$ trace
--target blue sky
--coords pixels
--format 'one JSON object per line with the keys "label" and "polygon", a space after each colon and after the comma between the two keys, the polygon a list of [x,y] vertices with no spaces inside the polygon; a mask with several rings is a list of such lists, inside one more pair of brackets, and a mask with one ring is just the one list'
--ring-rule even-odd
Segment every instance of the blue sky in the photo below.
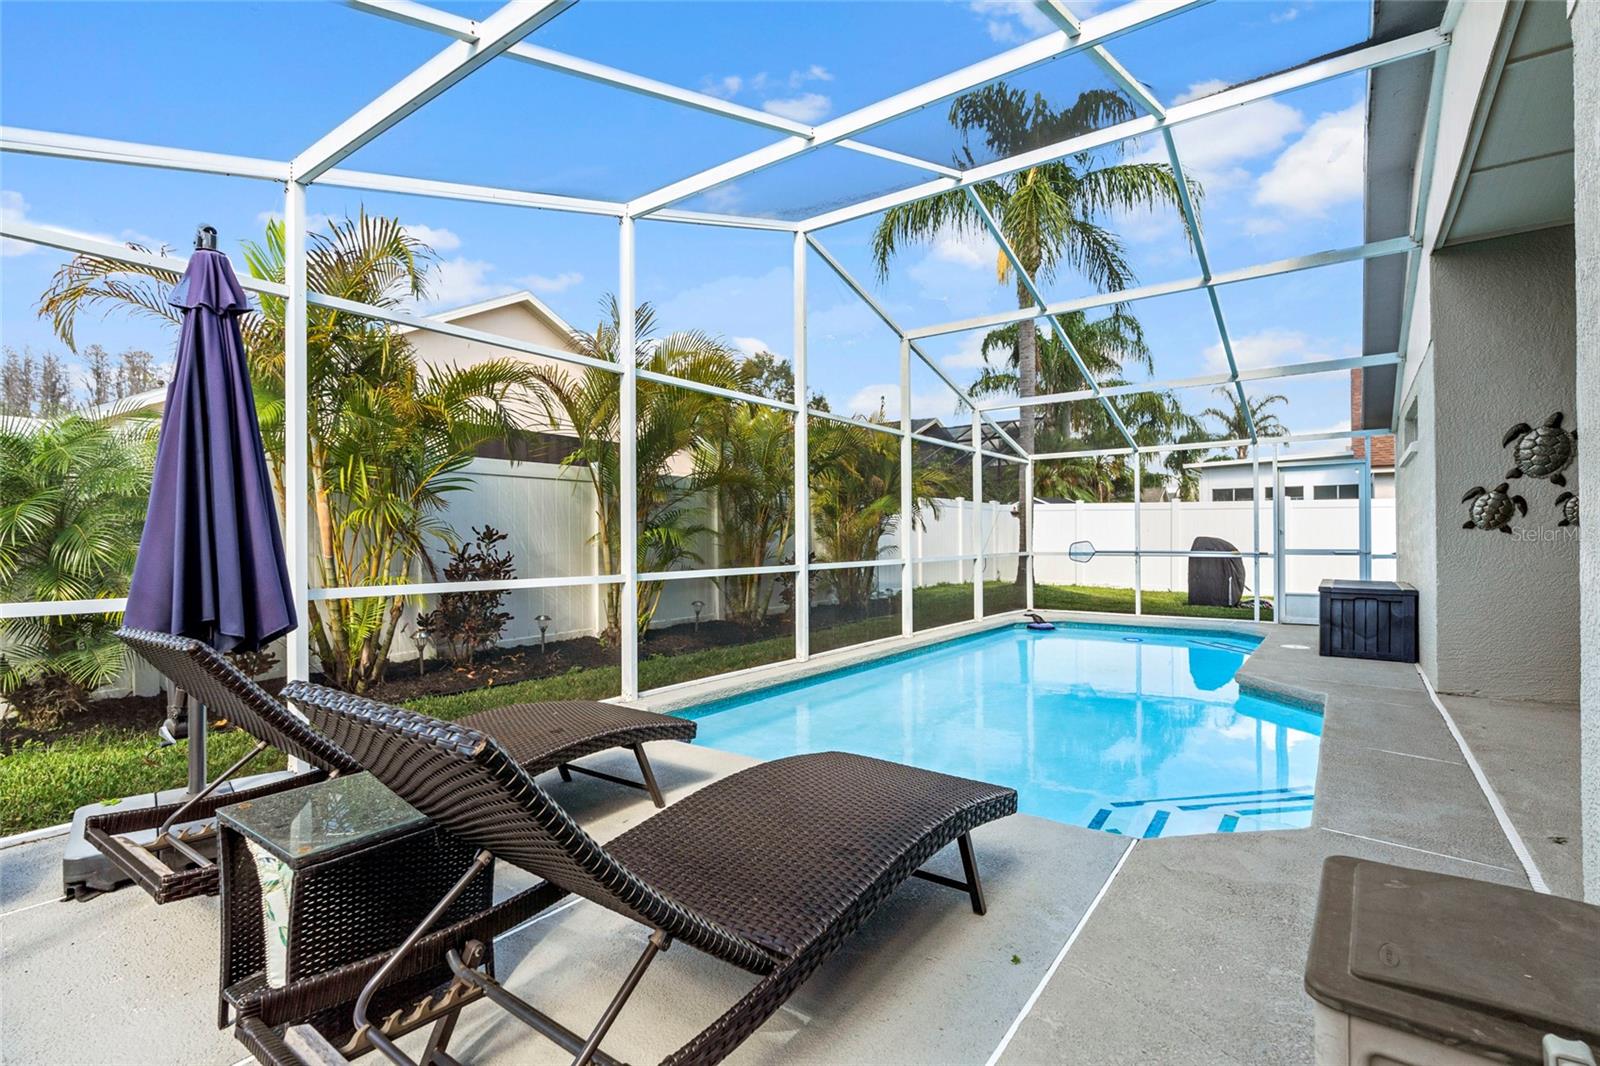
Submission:
{"label": "blue sky", "polygon": [[[275,158],[292,156],[445,44],[440,37],[329,3],[49,3],[23,0],[0,10],[0,119],[4,124]],[[806,122],[822,121],[1048,32],[1047,22],[1028,4],[932,0],[898,2],[691,3],[584,0],[529,40]],[[775,140],[774,133],[502,59],[436,100],[348,160],[354,168],[606,198],[629,198]],[[1176,137],[1191,175],[1203,182],[1205,238],[1216,270],[1361,242],[1362,76],[1352,76],[1180,128]],[[615,220],[314,187],[308,200],[313,216],[368,210],[398,215],[440,254],[430,308],[454,306],[528,287],[576,326],[591,326],[617,275]],[[187,249],[195,224],[216,224],[230,253],[283,205],[273,183],[6,155],[0,159],[0,208],[9,216],[117,240]],[[1222,0],[1113,43],[1112,52],[1165,102],[1189,99],[1347,45],[1366,36],[1371,7],[1355,0]],[[788,235],[644,222],[639,226],[639,296],[656,304],[665,328],[694,327],[787,355],[793,342]],[[1237,352],[1245,365],[1360,354],[1361,269],[1355,264],[1227,287],[1222,294]],[[952,233],[902,255],[881,284],[870,267],[871,217],[824,231],[819,238],[908,327],[1013,307],[1014,293],[995,281],[993,245]],[[808,314],[813,382],[839,410],[896,409],[897,351],[892,334],[814,258]],[[923,172],[831,147],[697,197],[684,206],[749,214],[806,213],[924,180]],[[1187,293],[1135,305],[1154,347],[1158,379],[1223,369],[1215,325],[1203,294]],[[0,341],[10,346],[62,350],[33,308],[65,254],[8,243],[0,260]],[[1174,213],[1111,219],[1143,284],[1198,274]],[[1274,387],[1291,397],[1283,418],[1296,432],[1343,428],[1349,419],[1347,375]],[[870,142],[947,162],[957,144],[939,104],[862,136]],[[1070,56],[1011,80],[1063,102],[1105,80],[1084,56]],[[168,352],[173,338],[156,324],[119,317],[82,324],[78,342]],[[978,334],[930,340],[926,349],[960,382],[978,372]],[[951,416],[955,406],[931,373],[919,369],[913,387],[915,413]],[[1066,272],[1044,284],[1051,299],[1085,294],[1085,281]],[[492,4],[443,4],[458,13],[480,17]],[[1128,156],[1153,159],[1157,144],[1130,144]],[[1213,398],[1183,397],[1197,409]]]}

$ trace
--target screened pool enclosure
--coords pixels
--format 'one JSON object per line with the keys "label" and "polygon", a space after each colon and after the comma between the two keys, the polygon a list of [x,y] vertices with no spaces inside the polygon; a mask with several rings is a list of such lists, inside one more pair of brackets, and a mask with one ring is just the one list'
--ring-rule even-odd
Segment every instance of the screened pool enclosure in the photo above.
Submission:
{"label": "screened pool enclosure", "polygon": [[[520,0],[474,18],[407,0],[357,0],[338,10],[345,32],[381,27],[430,57],[288,159],[261,158],[6,125],[0,151],[127,173],[180,172],[268,188],[283,226],[282,280],[239,264],[243,286],[282,311],[282,488],[287,501],[313,500],[326,471],[315,459],[328,428],[313,364],[320,330],[339,315],[466,367],[499,357],[540,369],[530,416],[540,442],[527,455],[478,453],[442,520],[463,540],[478,523],[506,531],[517,553],[508,575],[457,579],[414,560],[345,585],[327,579],[364,571],[322,566],[335,547],[316,506],[288,506],[283,529],[302,619],[331,604],[402,603],[386,655],[410,655],[415,615],[460,592],[505,591],[519,640],[609,632],[623,699],[638,696],[647,624],[693,626],[718,619],[782,620],[779,659],[805,660],[844,644],[890,639],[1037,605],[1045,584],[1131,589],[1135,614],[1155,591],[1180,595],[1191,558],[1243,559],[1249,591],[1241,616],[1288,622],[1322,576],[1393,576],[1393,508],[1376,489],[1372,446],[1402,423],[1399,410],[1314,422],[1298,431],[1255,423],[1261,400],[1320,382],[1324,395],[1354,396],[1366,371],[1398,372],[1409,329],[1347,349],[1243,354],[1226,310],[1242,292],[1270,305],[1275,285],[1327,278],[1328,299],[1392,301],[1402,322],[1411,312],[1447,31],[1352,39],[1316,54],[1262,52],[1259,69],[1206,69],[1208,47],[1240,44],[1236,4],[1135,0],[1080,19],[1057,0],[1037,5],[1050,24],[1022,42],[816,122],[603,63],[607,35],[635,32],[600,0]],[[498,331],[494,298],[448,314],[315,288],[328,188],[415,202],[473,204],[511,229],[531,212],[582,218],[591,242],[614,242],[615,325],[586,332],[588,344]],[[1430,79],[1417,205],[1401,218],[1371,202],[1347,241],[1261,262],[1246,257],[1251,234],[1214,251],[1231,218],[1209,218],[1187,163],[1253,108],[1336,84],[1366,95],[1370,71],[1404,64]],[[620,154],[656,109],[684,109],[734,132],[743,152],[717,160],[691,139],[669,163],[688,175],[640,189],[572,167],[545,183],[488,164],[489,175],[444,174],[449,118],[476,80],[500,93],[528,66],[542,79],[577,79],[618,108],[556,118],[614,131]],[[1170,167],[1178,202],[1163,217],[1182,253],[1140,271],[1140,285],[1101,292],[1068,269],[1042,270],[1005,208],[1004,181],[1057,161],[1128,158]],[[790,335],[761,345],[780,367],[760,384],[754,371],[704,372],[636,316],[656,277],[686,270],[723,240],[746,240],[789,287]],[[866,265],[867,232],[921,203],[999,269],[990,310],[945,321],[907,318],[916,308]],[[1160,350],[1137,381],[1105,372],[1075,344],[1073,322],[1097,322],[1128,309],[1168,308],[1215,357],[1205,373],[1165,374]],[[1001,83],[1050,97],[1107,91],[1125,104],[1081,117],[1065,136],[1014,143],[962,137],[947,118],[952,102]],[[6,211],[4,238],[145,271],[182,271],[183,256]],[[975,393],[970,370],[1002,364],[1022,322],[1076,374],[1078,387],[1058,392],[1026,380]],[[1233,430],[1163,427],[1142,414],[1153,401],[1220,406]],[[693,447],[660,441],[658,409],[690,396],[711,427]],[[121,599],[0,604],[0,618],[39,618],[120,611]],[[432,176],[351,169],[396,137]],[[308,678],[323,653],[305,624],[287,639],[288,676]],[[1182,77],[1203,91],[1158,95],[1156,70],[1176,48],[1194,68]],[[838,307],[859,310],[873,339],[856,350],[836,344]],[[270,17],[325,35],[321,6],[291,5]],[[765,447],[762,458],[724,447],[734,423]],[[1226,465],[1235,487],[1193,493],[1192,481]],[[864,381],[869,402],[840,404],[840,390]],[[869,360],[883,372],[850,379],[845,368]],[[1199,535],[1227,541],[1230,549],[1194,550]],[[865,482],[864,496],[840,495],[842,478]],[[686,8],[686,17],[722,18],[715,5]],[[1253,337],[1295,325],[1251,322]],[[690,517],[664,531],[662,514]],[[695,480],[711,464],[724,480]]]}

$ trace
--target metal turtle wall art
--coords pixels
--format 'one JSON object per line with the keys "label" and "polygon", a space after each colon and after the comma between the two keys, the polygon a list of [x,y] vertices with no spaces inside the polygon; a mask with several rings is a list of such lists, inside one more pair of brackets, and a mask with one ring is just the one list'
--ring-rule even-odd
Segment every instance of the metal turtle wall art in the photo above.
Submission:
{"label": "metal turtle wall art", "polygon": [[1565,491],[1555,499],[1555,504],[1562,515],[1561,520],[1556,524],[1560,527],[1579,527],[1579,502],[1578,495],[1570,491]]}
{"label": "metal turtle wall art", "polygon": [[1464,529],[1496,530],[1508,534],[1512,533],[1510,522],[1515,515],[1527,516],[1526,500],[1521,495],[1511,495],[1509,483],[1503,482],[1491,490],[1479,486],[1470,489],[1462,498],[1463,503],[1470,503],[1468,520],[1462,525]]}
{"label": "metal turtle wall art", "polygon": [[1513,446],[1515,465],[1506,475],[1508,480],[1527,476],[1540,479],[1547,479],[1557,486],[1565,486],[1567,482],[1562,473],[1574,460],[1577,450],[1577,431],[1562,429],[1563,412],[1552,413],[1537,429],[1522,422],[1508,430],[1502,441],[1502,446]]}

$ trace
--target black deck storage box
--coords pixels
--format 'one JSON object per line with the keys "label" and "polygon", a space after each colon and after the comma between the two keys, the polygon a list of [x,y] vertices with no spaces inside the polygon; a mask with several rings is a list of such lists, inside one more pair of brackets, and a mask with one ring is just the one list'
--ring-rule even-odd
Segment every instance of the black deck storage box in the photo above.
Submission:
{"label": "black deck storage box", "polygon": [[1320,655],[1415,663],[1417,659],[1417,591],[1412,585],[1397,582],[1326,579],[1320,583]]}

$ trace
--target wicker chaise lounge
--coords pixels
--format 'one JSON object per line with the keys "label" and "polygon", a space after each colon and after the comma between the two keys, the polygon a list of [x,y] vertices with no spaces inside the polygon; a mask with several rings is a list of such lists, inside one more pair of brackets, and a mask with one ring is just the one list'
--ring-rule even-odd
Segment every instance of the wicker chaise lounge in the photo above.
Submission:
{"label": "wicker chaise lounge", "polygon": [[[259,741],[245,756],[209,783],[204,792],[181,803],[94,815],[85,821],[85,837],[159,903],[218,892],[218,873],[212,859],[197,846],[215,834],[214,815],[219,808],[340,774],[359,772],[363,767],[222,656],[202,641],[125,627],[117,633],[124,643],[184,691]],[[642,744],[659,740],[693,740],[697,729],[694,721],[596,701],[556,701],[510,705],[481,712],[465,719],[475,729],[494,737],[529,775],[556,769],[567,782],[574,772],[647,791],[658,808],[665,804]],[[311,765],[310,772],[247,789],[219,794],[216,790],[270,746]],[[634,781],[572,763],[577,758],[618,747],[632,749],[642,780]]]}
{"label": "wicker chaise lounge", "polygon": [[[241,1007],[240,1038],[265,1062],[296,1061],[283,1035],[315,1007],[325,1008],[365,985],[344,1034],[359,1033],[398,1064],[411,1064],[389,1037],[407,1029],[403,1012],[367,1012],[386,982],[413,981],[430,966],[455,980],[447,1003],[484,996],[576,1057],[574,1063],[614,1063],[599,1046],[656,954],[678,941],[757,975],[753,989],[664,1062],[717,1063],[755,1030],[912,875],[966,892],[976,914],[987,910],[969,836],[971,829],[1016,811],[1015,790],[841,752],[796,756],[754,766],[708,785],[602,846],[586,834],[498,742],[463,723],[447,723],[347,694],[296,681],[284,696],[377,778],[447,832],[479,851],[465,874],[395,952],[313,980],[306,987],[271,990],[262,1001]],[[492,955],[494,922],[465,923],[429,934],[430,927],[477,877],[490,876],[498,858],[545,880],[498,906],[517,922],[575,893],[644,925],[643,951],[587,1037],[578,1035],[506,990],[478,960]],[[952,841],[959,845],[964,881],[921,870],[920,866]],[[459,1005],[438,1022],[425,1054],[428,1062],[454,1063],[443,1049]],[[368,1025],[371,1019],[399,1022],[390,1031]]]}

